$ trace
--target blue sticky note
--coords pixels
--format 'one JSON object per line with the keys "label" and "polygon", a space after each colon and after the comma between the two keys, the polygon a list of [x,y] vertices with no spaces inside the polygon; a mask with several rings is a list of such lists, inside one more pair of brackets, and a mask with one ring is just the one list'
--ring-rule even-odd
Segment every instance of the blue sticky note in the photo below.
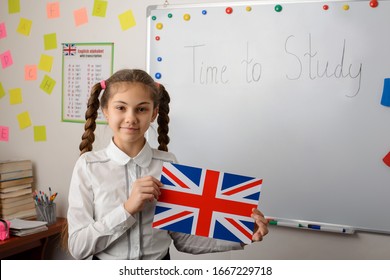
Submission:
{"label": "blue sticky note", "polygon": [[382,94],[381,105],[390,107],[390,78],[385,78],[384,81],[383,93]]}

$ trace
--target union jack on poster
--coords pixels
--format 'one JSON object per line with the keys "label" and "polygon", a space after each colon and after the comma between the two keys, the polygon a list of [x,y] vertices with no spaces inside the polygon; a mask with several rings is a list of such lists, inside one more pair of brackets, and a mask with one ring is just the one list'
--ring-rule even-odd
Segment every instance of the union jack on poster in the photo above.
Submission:
{"label": "union jack on poster", "polygon": [[77,50],[75,44],[63,44],[63,54],[66,56],[75,56]]}
{"label": "union jack on poster", "polygon": [[211,170],[171,163],[164,163],[161,177],[161,181],[164,185],[161,189],[161,194],[157,203],[152,227],[177,232],[181,232],[194,235],[245,243],[251,243],[254,227],[254,220],[250,217],[253,208],[257,208],[261,192],[262,179],[238,175]]}

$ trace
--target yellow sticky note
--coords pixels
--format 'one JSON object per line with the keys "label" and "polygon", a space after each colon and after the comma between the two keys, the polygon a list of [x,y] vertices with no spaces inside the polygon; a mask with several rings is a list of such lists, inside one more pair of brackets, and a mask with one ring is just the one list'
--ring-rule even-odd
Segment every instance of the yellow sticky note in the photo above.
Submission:
{"label": "yellow sticky note", "polygon": [[9,90],[10,98],[10,105],[21,104],[23,101],[22,95],[22,91],[21,88],[14,88]]}
{"label": "yellow sticky note", "polygon": [[51,3],[47,3],[46,8],[47,18],[51,19],[55,18],[59,18],[60,16],[60,3],[58,2],[49,2]]}
{"label": "yellow sticky note", "polygon": [[35,65],[25,65],[25,80],[29,81],[30,80],[36,80],[37,78],[37,66]]}
{"label": "yellow sticky note", "polygon": [[120,23],[121,27],[123,31],[135,26],[136,24],[135,18],[134,18],[132,10],[129,10],[124,13],[123,13],[118,16]]}
{"label": "yellow sticky note", "polygon": [[95,0],[94,3],[92,14],[94,16],[100,17],[104,17],[106,16],[107,4],[108,3],[107,1]]}
{"label": "yellow sticky note", "polygon": [[17,27],[17,32],[23,35],[28,36],[29,36],[31,29],[32,25],[32,21],[28,19],[24,18],[21,18],[19,24],[18,29]]}
{"label": "yellow sticky note", "polygon": [[80,8],[82,9],[75,10],[74,13],[74,19],[76,27],[80,26],[80,25],[88,23],[88,17],[86,8]]}
{"label": "yellow sticky note", "polygon": [[34,141],[38,142],[41,141],[46,141],[46,127],[44,126],[34,126]]}
{"label": "yellow sticky note", "polygon": [[41,83],[40,88],[48,94],[51,94],[54,87],[56,83],[56,81],[48,76],[46,75],[45,75]]}
{"label": "yellow sticky note", "polygon": [[19,124],[19,128],[22,129],[24,129],[32,125],[31,120],[28,112],[27,111],[17,115],[17,119]]}
{"label": "yellow sticky note", "polygon": [[42,54],[40,60],[40,61],[38,65],[38,69],[41,70],[48,72],[50,72],[52,68],[53,60],[54,60],[53,56],[49,56],[49,55]]}
{"label": "yellow sticky note", "polygon": [[4,89],[1,82],[0,83],[0,99],[3,98],[6,94],[5,90]]}
{"label": "yellow sticky note", "polygon": [[44,49],[47,50],[56,49],[57,47],[57,42],[56,33],[51,33],[49,34],[45,34],[44,37]]}
{"label": "yellow sticky note", "polygon": [[20,0],[8,0],[8,10],[9,14],[19,13],[20,11]]}

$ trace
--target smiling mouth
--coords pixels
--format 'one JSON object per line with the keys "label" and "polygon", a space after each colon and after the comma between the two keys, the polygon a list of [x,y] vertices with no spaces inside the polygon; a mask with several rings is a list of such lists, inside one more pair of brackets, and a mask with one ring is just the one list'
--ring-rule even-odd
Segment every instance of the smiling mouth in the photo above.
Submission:
{"label": "smiling mouth", "polygon": [[138,131],[139,129],[138,128],[130,127],[121,127],[122,130],[125,130],[131,132]]}

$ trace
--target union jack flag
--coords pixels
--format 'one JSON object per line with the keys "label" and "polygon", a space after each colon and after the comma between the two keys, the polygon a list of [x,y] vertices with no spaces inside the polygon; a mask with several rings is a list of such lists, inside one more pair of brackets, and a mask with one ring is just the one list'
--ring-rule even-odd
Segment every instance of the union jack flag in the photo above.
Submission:
{"label": "union jack flag", "polygon": [[66,56],[75,56],[77,50],[75,46],[75,44],[63,44],[63,54]]}
{"label": "union jack flag", "polygon": [[261,192],[262,179],[238,175],[183,165],[168,163],[164,163],[161,177],[161,181],[164,185],[161,189],[161,194],[156,206],[155,214],[152,226],[156,228],[206,237],[246,243],[251,243],[254,227],[254,220],[250,217],[253,208],[257,208]]}

